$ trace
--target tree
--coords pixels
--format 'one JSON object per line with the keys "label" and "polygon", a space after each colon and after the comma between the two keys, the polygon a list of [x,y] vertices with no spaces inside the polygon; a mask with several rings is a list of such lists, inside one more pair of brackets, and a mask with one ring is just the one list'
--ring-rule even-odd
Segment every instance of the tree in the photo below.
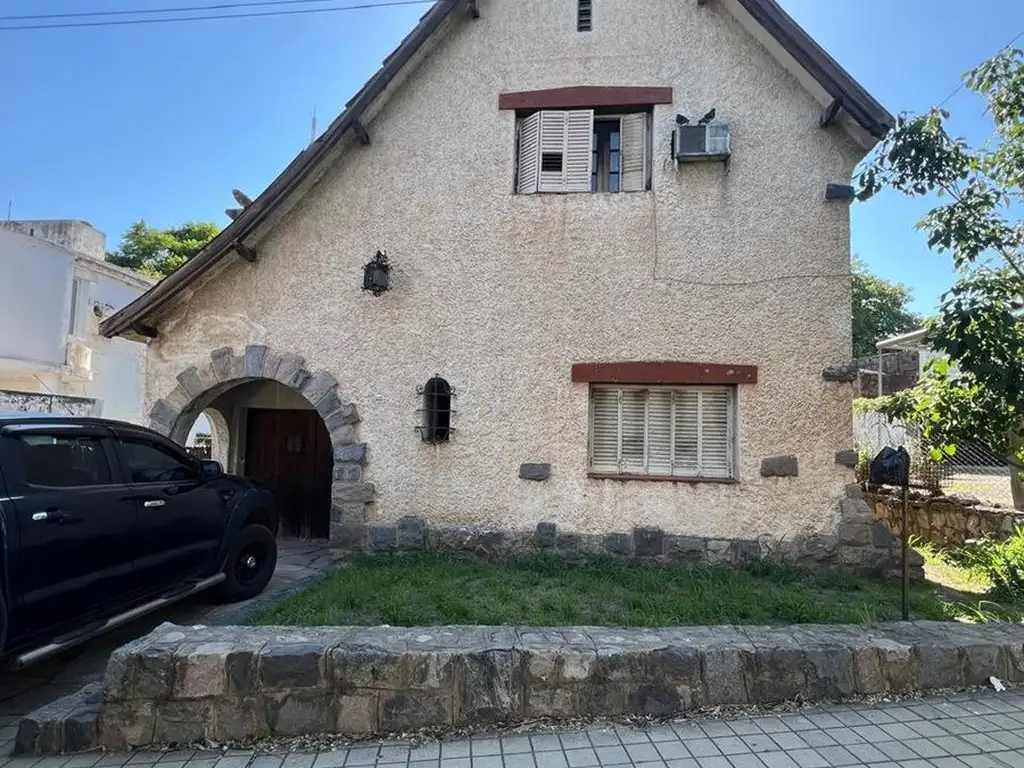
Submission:
{"label": "tree", "polygon": [[935,457],[955,451],[957,442],[978,440],[1008,456],[1015,507],[1024,510],[1024,418],[1024,323],[1020,322],[1024,299],[1024,222],[1018,216],[1024,197],[1024,51],[1007,48],[965,76],[965,86],[984,97],[993,122],[993,139],[974,149],[964,139],[952,137],[946,130],[949,113],[937,107],[922,115],[901,115],[869,166],[861,173],[859,197],[865,200],[886,186],[908,196],[936,195],[949,201],[934,207],[917,226],[927,234],[929,248],[950,254],[961,276],[943,297],[939,315],[927,324],[929,342],[956,364],[956,374],[944,361],[933,366],[917,387],[887,398],[882,404],[882,411],[919,426]]}
{"label": "tree", "polygon": [[122,238],[119,250],[106,253],[106,260],[116,265],[129,268],[156,279],[164,278],[196,255],[218,232],[217,224],[207,222],[187,222],[178,227],[161,230],[150,227],[142,220],[131,225]]}
{"label": "tree", "polygon": [[904,285],[885,280],[871,273],[859,258],[854,257],[852,263],[853,355],[857,358],[875,354],[875,343],[885,338],[920,328],[923,321],[921,317],[907,310],[907,305],[912,297],[911,291]]}

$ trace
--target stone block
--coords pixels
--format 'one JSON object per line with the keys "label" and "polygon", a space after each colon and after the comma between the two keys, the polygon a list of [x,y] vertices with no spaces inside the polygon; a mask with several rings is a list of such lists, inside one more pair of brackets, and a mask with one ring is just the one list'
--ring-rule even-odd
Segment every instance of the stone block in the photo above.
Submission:
{"label": "stone block", "polygon": [[[670,644],[667,648],[650,648],[645,652],[643,676],[639,679],[650,681],[670,691],[674,696],[677,709],[692,709],[704,706],[707,702],[705,692],[702,654],[696,646]],[[655,700],[668,701],[665,697],[654,696]]]}
{"label": "stone block", "polygon": [[[305,382],[300,391],[303,395],[313,406],[319,410],[318,405],[331,394],[336,394],[338,383],[334,376],[326,371],[318,371]],[[336,407],[326,412],[330,414],[340,406],[340,401]]]}
{"label": "stone block", "polygon": [[331,390],[316,404],[315,408],[321,418],[325,418],[329,415],[339,410],[342,406],[342,402],[338,393],[336,390]]}
{"label": "stone block", "polygon": [[[329,539],[332,546],[343,551],[363,551],[367,545],[367,526],[360,522],[343,522],[331,522],[330,526]],[[332,507],[332,516],[335,511]]]}
{"label": "stone block", "polygon": [[431,727],[448,726],[453,724],[452,702],[451,693],[444,693],[406,691],[380,693],[379,718],[379,728],[385,732],[400,731]]}
{"label": "stone block", "polygon": [[873,520],[875,517],[866,501],[862,499],[844,499],[840,501],[840,515],[843,520]]}
{"label": "stone block", "polygon": [[164,400],[171,406],[171,408],[180,412],[185,410],[187,406],[191,403],[193,399],[185,389],[179,383]]}
{"label": "stone block", "polygon": [[197,699],[224,695],[227,688],[227,659],[233,648],[230,643],[207,643],[198,646],[195,650],[177,661],[177,671],[174,687],[174,696],[178,699]]}
{"label": "stone block", "polygon": [[666,535],[663,542],[664,553],[670,563],[694,566],[706,564],[707,560],[706,545],[706,539],[698,537],[693,537],[673,535]]}
{"label": "stone block", "polygon": [[632,554],[633,543],[632,538],[628,534],[618,533],[614,533],[603,536],[602,545],[605,550],[614,554],[619,555],[628,556]]}
{"label": "stone block", "polygon": [[360,419],[356,406],[350,403],[344,404],[329,414],[323,419],[329,431],[333,431],[341,427],[348,426],[358,423]]}
{"label": "stone block", "polygon": [[334,464],[333,475],[333,480],[348,483],[359,483],[362,477],[363,469],[359,464],[355,463],[338,462]]}
{"label": "stone block", "polygon": [[151,700],[169,698],[173,689],[175,670],[175,658],[170,648],[148,648],[133,656],[131,663],[131,686],[125,698]]}
{"label": "stone block", "polygon": [[871,542],[874,547],[889,547],[894,544],[899,545],[899,539],[891,533],[887,527],[882,523],[877,521],[871,524]]}
{"label": "stone block", "polygon": [[454,669],[456,685],[454,724],[485,723],[498,723],[511,721],[521,717],[523,692],[520,657],[519,651],[496,649],[479,652],[460,654],[455,661]]}
{"label": "stone block", "polygon": [[265,376],[264,368],[267,356],[268,348],[264,345],[247,345],[244,352],[243,375],[246,378],[261,378]]}
{"label": "stone block", "polygon": [[106,701],[103,707],[99,722],[100,745],[108,749],[121,750],[131,747],[153,744],[156,722],[154,701],[126,701],[114,702]]}
{"label": "stone block", "polygon": [[371,551],[376,552],[389,552],[394,551],[397,546],[397,526],[389,524],[377,524],[369,526],[369,546]]}
{"label": "stone block", "polygon": [[581,546],[581,537],[577,534],[564,533],[556,536],[555,543],[555,548],[565,554],[571,556],[579,553]]}
{"label": "stone block", "polygon": [[798,458],[794,455],[779,455],[781,456],[766,457],[761,460],[760,473],[762,477],[793,477],[798,476]]}
{"label": "stone block", "polygon": [[866,520],[846,520],[840,523],[838,530],[838,537],[840,544],[844,545],[861,546],[867,546],[871,545],[873,534],[873,522]]}
{"label": "stone block", "polygon": [[247,648],[235,648],[227,654],[225,664],[227,683],[227,693],[232,697],[250,696],[257,691],[257,649]]}
{"label": "stone block", "polygon": [[756,540],[742,540],[738,539],[732,541],[733,553],[733,557],[737,563],[756,561],[761,559],[762,555],[760,543]]}
{"label": "stone block", "polygon": [[270,725],[266,717],[265,708],[253,697],[212,700],[211,711],[210,738],[219,741],[241,741],[253,738],[256,735],[270,733]]}
{"label": "stone block", "polygon": [[519,468],[519,478],[528,480],[539,481],[544,481],[550,478],[551,472],[551,465],[548,463],[522,463]]}
{"label": "stone block", "polygon": [[800,696],[807,686],[807,666],[805,650],[796,643],[771,647],[757,647],[754,653],[754,662],[747,679],[748,693],[752,701],[764,703],[792,700]]}
{"label": "stone block", "polygon": [[343,447],[350,446],[356,442],[356,431],[354,425],[348,424],[335,427],[329,430],[329,435],[331,440],[332,446],[336,451]]}
{"label": "stone block", "polygon": [[266,699],[266,718],[272,733],[276,736],[289,737],[310,734],[319,734],[332,732],[337,725],[338,711],[333,695],[326,693],[319,693],[311,695],[305,691],[282,695],[279,699],[277,696]]}
{"label": "stone block", "polygon": [[176,409],[164,399],[161,399],[156,401],[149,414],[151,422],[165,426],[168,430],[172,427],[180,414],[180,411]]}
{"label": "stone block", "polygon": [[153,740],[162,744],[186,744],[200,742],[209,739],[212,721],[211,714],[211,705],[209,701],[189,701],[174,700],[159,702],[155,704],[156,713]]}
{"label": "stone block", "polygon": [[398,521],[397,528],[397,548],[401,551],[419,551],[424,549],[426,545],[426,531],[427,527],[425,521],[421,518],[413,516],[405,516]]}
{"label": "stone block", "polygon": [[758,701],[748,695],[746,678],[748,667],[752,665],[751,652],[744,649],[723,645],[707,647],[701,650],[708,705],[744,705]]}
{"label": "stone block", "polygon": [[661,528],[651,527],[634,527],[632,536],[635,555],[639,557],[660,557],[664,551],[664,533]]}
{"label": "stone block", "polygon": [[267,644],[260,654],[258,666],[258,686],[261,691],[289,691],[299,689],[319,688],[325,685],[325,648],[319,643],[285,643],[273,642]]}
{"label": "stone block", "polygon": [[806,678],[806,694],[811,700],[832,699],[852,696],[856,691],[853,655],[851,650],[834,643],[825,642],[816,646],[812,645],[804,649],[807,661]]}
{"label": "stone block", "polygon": [[854,684],[858,695],[872,695],[882,693],[888,690],[888,684],[882,669],[877,649],[870,645],[852,645],[851,651],[853,666]]}
{"label": "stone block", "polygon": [[350,462],[365,465],[367,456],[367,447],[365,443],[352,443],[354,444],[335,445],[334,452],[334,458],[335,462]]}
{"label": "stone block", "polygon": [[337,724],[337,732],[346,735],[366,735],[378,731],[378,694],[374,692],[337,696],[338,717]]}
{"label": "stone block", "polygon": [[191,366],[177,375],[178,385],[189,394],[189,401],[194,400],[205,392],[206,388],[200,378],[196,366]]}
{"label": "stone block", "polygon": [[535,545],[539,548],[550,548],[555,546],[557,535],[557,527],[555,523],[547,522],[539,522],[536,527],[534,537]]}
{"label": "stone block", "polygon": [[233,361],[234,354],[232,348],[226,346],[214,350],[210,355],[210,360],[213,371],[219,382],[225,382],[230,381],[234,378]]}
{"label": "stone block", "polygon": [[332,482],[332,502],[340,504],[353,503],[368,503],[373,501],[375,497],[375,486],[371,483],[349,483],[338,481]]}
{"label": "stone block", "polygon": [[716,566],[731,565],[733,561],[732,541],[726,539],[708,539],[706,542],[707,561],[709,565]]}
{"label": "stone block", "polygon": [[857,451],[850,449],[836,452],[835,457],[835,462],[836,464],[850,468],[855,468],[858,462],[858,456]]}
{"label": "stone block", "polygon": [[302,389],[306,382],[311,376],[310,372],[305,368],[305,359],[293,353],[280,353],[280,360],[274,378],[281,383],[298,390]]}
{"label": "stone block", "polygon": [[905,692],[916,689],[919,672],[919,659],[913,652],[912,646],[885,638],[880,638],[875,641],[876,653],[880,670],[886,681],[886,689],[890,692]]}

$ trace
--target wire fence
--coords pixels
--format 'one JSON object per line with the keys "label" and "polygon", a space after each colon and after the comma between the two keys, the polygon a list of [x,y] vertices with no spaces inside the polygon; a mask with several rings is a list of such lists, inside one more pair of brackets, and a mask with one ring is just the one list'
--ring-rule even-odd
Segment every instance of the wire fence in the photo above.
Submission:
{"label": "wire fence", "polygon": [[986,502],[1012,506],[1009,468],[1005,459],[994,454],[985,446],[978,444],[958,444],[954,456],[945,456],[938,463],[930,458],[917,430],[903,423],[890,421],[885,415],[877,412],[854,410],[854,443],[858,453],[870,460],[884,447],[904,447],[911,456],[910,480],[913,485],[928,488],[937,492],[949,493],[958,492],[971,494]]}

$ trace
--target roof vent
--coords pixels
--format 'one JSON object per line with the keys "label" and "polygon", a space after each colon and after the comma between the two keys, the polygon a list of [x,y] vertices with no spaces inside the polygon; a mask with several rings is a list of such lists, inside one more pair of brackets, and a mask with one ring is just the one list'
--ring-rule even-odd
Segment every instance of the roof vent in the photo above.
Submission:
{"label": "roof vent", "polygon": [[592,30],[592,0],[578,0],[577,30],[583,32]]}

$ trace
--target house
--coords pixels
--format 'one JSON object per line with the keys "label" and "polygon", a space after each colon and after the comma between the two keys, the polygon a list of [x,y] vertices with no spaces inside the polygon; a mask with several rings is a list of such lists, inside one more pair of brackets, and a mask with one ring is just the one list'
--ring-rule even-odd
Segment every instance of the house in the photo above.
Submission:
{"label": "house", "polygon": [[[278,492],[290,534],[330,536],[339,547],[422,546],[492,552],[543,546],[719,561],[781,547],[803,562],[835,561],[839,545],[871,545],[870,532],[842,520],[852,444],[850,384],[823,379],[823,369],[851,359],[848,183],[855,165],[886,131],[892,117],[771,0],[439,0],[332,124],[197,257],[102,324],[103,333],[148,344],[147,405],[152,425],[182,442],[201,411],[229,442],[229,468],[269,482]],[[841,559],[865,563],[873,557],[849,550]]]}
{"label": "house", "polygon": [[63,220],[0,220],[0,329],[0,410],[38,410],[108,417],[141,423],[145,348],[121,338],[105,338],[98,331],[100,320],[131,302],[152,286],[153,281],[104,261],[106,237],[85,221]]}

